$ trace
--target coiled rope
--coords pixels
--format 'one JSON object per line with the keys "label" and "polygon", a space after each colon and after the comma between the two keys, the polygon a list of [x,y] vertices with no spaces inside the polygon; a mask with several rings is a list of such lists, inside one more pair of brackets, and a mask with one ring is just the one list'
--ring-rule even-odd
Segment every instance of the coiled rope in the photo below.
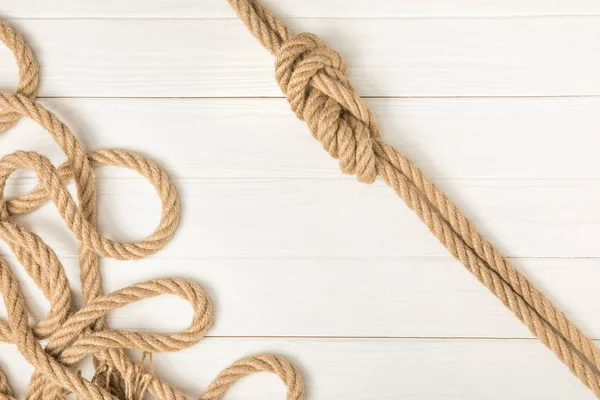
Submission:
{"label": "coiled rope", "polygon": [[[0,233],[24,268],[51,304],[51,310],[43,321],[31,326],[21,290],[7,263],[0,259],[0,288],[8,314],[8,321],[0,321],[0,340],[15,344],[23,355],[35,368],[27,394],[28,399],[63,399],[69,394],[88,399],[141,399],[146,391],[161,399],[187,399],[141,363],[134,363],[123,353],[126,348],[150,353],[182,350],[200,341],[211,325],[212,318],[210,301],[199,286],[191,282],[173,278],[155,279],[107,294],[101,292],[98,256],[120,259],[138,259],[155,253],[172,238],[179,220],[179,200],[174,187],[163,170],[151,161],[137,154],[120,150],[103,150],[86,153],[67,126],[35,100],[39,74],[33,54],[23,39],[4,23],[0,23],[0,38],[14,53],[19,66],[20,83],[15,94],[0,92],[0,132],[7,131],[20,117],[29,117],[46,129],[65,152],[68,161],[56,169],[45,157],[33,152],[16,152],[0,159]],[[598,349],[579,329],[499,253],[445,195],[406,157],[383,141],[379,127],[369,107],[358,95],[347,76],[347,67],[341,55],[328,47],[315,35],[303,33],[296,35],[255,0],[228,0],[250,31],[276,58],[276,79],[298,117],[307,122],[313,135],[333,157],[338,159],[343,172],[356,175],[360,182],[373,183],[378,176],[392,187],[448,250],[518,317],[596,396],[600,399],[600,358]],[[105,237],[96,230],[96,192],[92,169],[105,165],[121,166],[135,170],[152,183],[162,202],[162,219],[154,233],[143,241],[135,243],[120,243]],[[78,311],[72,307],[68,283],[62,266],[55,253],[39,237],[13,222],[11,217],[33,211],[48,200],[52,201],[78,241],[84,307]],[[147,333],[108,329],[105,322],[106,313],[133,302],[161,294],[176,294],[192,304],[194,314],[190,326],[182,332],[169,334]],[[200,400],[218,400],[238,380],[252,373],[264,371],[277,374],[288,387],[287,400],[304,400],[304,390],[300,372],[281,356],[257,355],[240,360],[222,372],[206,390]],[[10,174],[20,168],[32,169],[40,182],[30,194],[6,200],[1,194]],[[92,380],[86,380],[71,368],[76,363],[90,354],[95,358],[96,374]],[[0,399],[14,399],[5,375],[0,371]],[[66,183],[72,179],[76,182],[77,204],[66,189]],[[43,348],[39,340],[49,338],[48,344]]]}
{"label": "coiled rope", "polygon": [[[8,245],[19,262],[50,303],[51,309],[42,321],[30,325],[30,316],[19,284],[6,261],[0,257],[0,292],[8,313],[7,321],[0,320],[0,341],[14,344],[35,369],[25,398],[33,400],[61,400],[72,394],[81,399],[108,400],[141,400],[147,391],[159,399],[182,400],[187,398],[144,365],[144,358],[137,364],[125,355],[125,349],[139,350],[145,354],[177,351],[192,346],[202,339],[212,324],[211,302],[197,284],[177,278],[163,278],[135,284],[108,294],[102,294],[99,264],[99,256],[123,260],[139,259],[153,254],[165,246],[175,233],[180,217],[180,202],[175,188],[164,171],[150,160],[136,153],[115,149],[86,152],[65,124],[36,100],[39,77],[38,66],[29,45],[8,25],[0,21],[0,38],[13,53],[17,61],[20,81],[16,93],[0,92],[0,133],[4,133],[22,117],[33,119],[51,135],[66,155],[67,161],[57,168],[45,157],[35,152],[18,151],[0,158],[0,236]],[[153,185],[161,201],[162,211],[160,223],[152,234],[141,242],[121,243],[103,236],[96,228],[96,187],[92,170],[103,166],[119,166],[136,171]],[[190,326],[181,332],[165,334],[108,329],[104,318],[110,311],[144,299],[164,294],[176,295],[189,302],[194,312]],[[72,305],[70,288],[63,266],[54,251],[38,236],[14,222],[12,217],[32,212],[49,200],[54,203],[60,215],[77,240],[84,307],[78,310]],[[280,356],[258,355],[240,360],[221,373],[205,392],[203,400],[220,399],[234,381],[254,372],[267,371],[279,375],[289,388],[291,399],[303,399],[303,383],[298,370]],[[30,193],[8,200],[3,194],[8,177],[18,169],[31,169],[37,176],[39,183]],[[96,370],[92,380],[85,379],[72,367],[88,355],[93,357]],[[6,376],[0,369],[0,400],[15,400]],[[77,203],[67,189],[67,182],[75,181]],[[48,338],[48,343],[44,348],[39,342]]]}

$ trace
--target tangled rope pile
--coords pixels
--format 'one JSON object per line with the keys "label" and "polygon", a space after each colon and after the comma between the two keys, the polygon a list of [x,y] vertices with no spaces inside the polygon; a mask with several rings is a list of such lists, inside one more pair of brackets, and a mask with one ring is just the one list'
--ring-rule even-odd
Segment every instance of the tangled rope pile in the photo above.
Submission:
{"label": "tangled rope pile", "polygon": [[[189,347],[203,338],[212,323],[211,303],[199,286],[191,282],[173,278],[155,279],[106,294],[102,294],[98,256],[123,260],[144,258],[158,251],[172,238],[179,221],[180,206],[176,190],[163,170],[151,161],[135,153],[118,150],[102,150],[86,153],[65,124],[35,100],[40,73],[30,48],[8,25],[0,22],[0,38],[13,52],[18,62],[20,82],[16,93],[0,92],[0,132],[6,131],[22,117],[31,118],[47,130],[67,155],[67,162],[56,168],[43,156],[34,152],[16,152],[0,158],[0,233],[26,271],[50,302],[51,310],[45,318],[32,326],[21,290],[7,263],[0,258],[0,289],[8,314],[8,321],[0,321],[0,341],[14,343],[23,355],[35,368],[27,394],[28,399],[63,399],[69,394],[88,399],[141,399],[147,391],[160,399],[187,399],[183,394],[156,375],[141,362],[135,363],[126,356],[125,349],[139,350],[145,354],[175,351]],[[331,155],[339,160],[343,172],[356,175],[360,182],[373,183],[378,176],[392,187],[449,251],[508,307],[596,396],[600,399],[600,354],[594,344],[559,310],[499,253],[445,195],[406,157],[383,141],[379,127],[369,107],[358,95],[348,78],[346,65],[342,56],[313,34],[294,34],[255,0],[228,0],[252,33],[276,58],[276,78],[297,116],[307,122],[313,135]],[[120,243],[105,237],[96,230],[96,194],[93,169],[105,165],[125,167],[136,171],[153,185],[162,202],[162,217],[159,225],[149,237],[138,243]],[[147,333],[108,329],[105,318],[111,310],[160,294],[177,295],[190,303],[195,313],[190,326],[182,332],[169,334]],[[55,204],[61,216],[78,241],[84,308],[74,309],[68,282],[58,256],[38,236],[13,222],[12,217],[33,211],[49,200]],[[304,390],[300,372],[281,356],[258,355],[239,360],[221,373],[202,395],[201,400],[218,400],[238,380],[252,373],[265,371],[277,374],[288,387],[287,400],[304,400]],[[2,194],[9,175],[21,168],[34,170],[40,182],[29,194],[6,200]],[[87,380],[73,369],[74,364],[88,356],[93,356],[96,370],[93,380]],[[5,376],[0,370],[0,399],[15,399]],[[76,184],[77,204],[65,187],[70,179]],[[40,343],[41,339],[50,339],[44,348]]]}
{"label": "tangled rope pile", "polygon": [[[31,326],[29,314],[18,282],[5,261],[0,258],[0,290],[8,315],[7,321],[0,320],[0,341],[15,344],[25,359],[35,367],[26,396],[32,400],[60,400],[73,393],[79,398],[101,400],[116,399],[139,400],[148,392],[161,399],[187,399],[184,395],[145,367],[143,362],[135,363],[126,356],[125,349],[139,350],[145,354],[177,351],[193,345],[202,339],[212,324],[211,303],[199,285],[182,279],[168,278],[150,280],[107,294],[102,294],[99,263],[99,256],[125,260],[138,259],[157,253],[172,237],[180,219],[180,206],[178,194],[165,172],[153,162],[136,153],[115,149],[100,150],[87,153],[65,124],[35,100],[39,79],[38,67],[31,50],[21,36],[5,23],[0,22],[0,38],[10,49],[17,59],[20,81],[16,93],[0,92],[0,132],[5,132],[24,116],[37,122],[51,135],[66,155],[67,161],[56,169],[46,157],[35,152],[18,151],[0,158],[0,235],[49,302],[52,308],[44,319]],[[161,221],[153,233],[142,242],[122,243],[103,236],[96,228],[96,189],[92,169],[102,166],[120,166],[136,171],[154,186],[162,205]],[[191,304],[194,313],[190,326],[182,332],[166,334],[107,329],[105,318],[110,311],[143,299],[157,296],[163,294],[177,295]],[[32,212],[49,200],[54,203],[60,215],[77,240],[84,307],[78,310],[73,307],[70,288],[63,266],[54,251],[39,237],[13,221],[13,216]],[[279,375],[289,387],[290,399],[304,399],[302,379],[297,369],[280,356],[258,355],[240,360],[221,373],[203,394],[202,400],[219,400],[235,381],[253,372],[268,371]],[[9,176],[18,169],[29,169],[36,173],[39,183],[29,194],[6,200],[2,194]],[[96,370],[92,380],[85,379],[72,367],[88,355],[93,357]],[[0,400],[15,399],[5,375],[0,369]],[[76,184],[77,204],[66,186],[71,179]],[[44,348],[39,342],[48,338],[48,343]]]}

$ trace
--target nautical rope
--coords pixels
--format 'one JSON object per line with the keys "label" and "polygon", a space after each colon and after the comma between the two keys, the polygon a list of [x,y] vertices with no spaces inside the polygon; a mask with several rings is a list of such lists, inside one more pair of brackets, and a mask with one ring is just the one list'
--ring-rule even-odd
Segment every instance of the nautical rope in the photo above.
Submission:
{"label": "nautical rope", "polygon": [[[0,38],[14,54],[19,67],[19,84],[15,93],[0,92],[0,132],[6,131],[22,117],[31,118],[47,130],[67,155],[67,161],[56,169],[46,157],[34,152],[17,151],[0,159],[0,235],[50,303],[51,309],[44,320],[29,326],[30,316],[18,283],[6,262],[0,258],[0,289],[8,314],[8,321],[0,321],[0,340],[15,344],[23,355],[35,368],[27,394],[27,399],[63,399],[69,394],[88,399],[141,399],[146,391],[161,399],[187,399],[182,393],[158,376],[142,362],[136,364],[125,355],[124,349],[138,350],[146,354],[175,351],[192,346],[203,338],[212,323],[211,303],[199,286],[189,281],[173,278],[154,279],[106,294],[102,293],[98,256],[122,260],[143,258],[160,250],[172,237],[179,222],[180,204],[175,188],[164,171],[153,162],[135,153],[114,149],[86,152],[65,124],[35,99],[39,78],[38,68],[30,48],[6,23],[0,23]],[[295,35],[279,20],[255,0],[227,0],[250,31],[276,58],[275,77],[295,113],[309,125],[312,134],[332,156],[338,159],[343,173],[356,175],[360,182],[372,183],[379,177],[393,189],[419,217],[446,248],[519,318],[600,399],[600,351],[580,330],[496,250],[446,196],[406,157],[383,141],[379,127],[369,107],[358,95],[348,77],[344,59],[315,35],[304,33]],[[106,238],[96,229],[96,193],[93,169],[106,165],[126,167],[136,171],[154,186],[162,204],[161,222],[152,235],[140,242],[122,243]],[[111,310],[160,294],[176,294],[193,305],[194,315],[188,328],[179,333],[161,334],[109,329],[104,319]],[[12,216],[30,213],[50,199],[78,242],[84,305],[79,311],[73,307],[69,285],[62,265],[53,250],[36,235],[14,222]],[[279,376],[288,389],[287,400],[304,400],[304,388],[300,372],[283,357],[272,355],[256,355],[237,361],[218,375],[202,396],[200,400],[218,400],[239,379],[257,372],[270,372]],[[29,194],[6,200],[2,194],[10,173],[25,167],[36,173],[39,183]],[[96,373],[90,382],[72,367],[87,356],[94,357]],[[0,400],[15,398],[5,375],[0,370]],[[65,187],[70,179],[76,183],[77,203]],[[39,341],[43,339],[50,339],[44,348]]]}
{"label": "nautical rope", "polygon": [[[140,259],[156,253],[170,241],[178,225],[180,216],[180,202],[175,188],[164,171],[152,161],[136,153],[117,149],[109,149],[86,152],[65,124],[36,100],[39,72],[33,53],[23,38],[4,22],[0,22],[0,39],[14,53],[19,69],[19,84],[15,93],[0,92],[0,133],[4,133],[22,117],[33,119],[50,134],[66,155],[67,161],[57,168],[44,156],[35,152],[18,151],[0,158],[0,236],[8,245],[19,262],[50,303],[50,310],[43,320],[30,326],[31,317],[18,282],[6,261],[0,257],[0,292],[8,314],[7,321],[0,320],[0,341],[15,344],[25,359],[35,367],[26,396],[30,400],[63,400],[71,393],[82,399],[108,400],[112,399],[141,400],[146,391],[161,399],[182,400],[187,398],[141,362],[135,363],[126,356],[125,349],[139,350],[145,354],[176,351],[190,347],[202,339],[212,324],[212,309],[210,301],[198,284],[175,278],[163,278],[135,284],[108,294],[102,294],[99,264],[99,256],[123,260]],[[104,236],[96,229],[96,190],[93,169],[103,166],[119,166],[136,171],[153,185],[162,205],[161,220],[153,233],[142,241],[129,243],[118,242]],[[189,327],[181,332],[167,334],[108,329],[104,318],[110,311],[144,299],[163,294],[177,295],[191,304],[194,314]],[[63,266],[55,253],[39,236],[13,221],[13,217],[34,211],[49,200],[53,202],[62,218],[77,240],[84,306],[78,310],[72,305],[70,288]],[[288,386],[293,399],[303,399],[303,382],[298,370],[280,356],[258,355],[238,361],[219,375],[208,388],[202,399],[219,399],[234,381],[253,372],[266,371],[279,375]],[[30,169],[37,175],[38,185],[28,194],[8,199],[3,194],[8,177],[17,169]],[[92,380],[85,379],[72,367],[87,356],[93,356],[96,371]],[[16,399],[6,376],[0,369],[0,400]],[[70,194],[66,186],[71,179],[76,183],[77,202]],[[40,342],[49,339],[45,348]]]}
{"label": "nautical rope", "polygon": [[348,77],[346,63],[338,52],[329,48],[319,37],[309,33],[294,34],[256,0],[228,0],[254,37],[275,57],[275,77],[293,110],[300,119],[306,121],[313,135],[333,157],[339,160],[341,170],[345,173],[355,175],[360,182],[373,183],[378,176],[391,187],[418,216],[445,247],[522,321],[596,396],[600,399],[600,352],[591,340],[584,334],[496,249],[487,240],[441,190],[410,160],[382,139],[380,127],[367,104],[357,93]]}

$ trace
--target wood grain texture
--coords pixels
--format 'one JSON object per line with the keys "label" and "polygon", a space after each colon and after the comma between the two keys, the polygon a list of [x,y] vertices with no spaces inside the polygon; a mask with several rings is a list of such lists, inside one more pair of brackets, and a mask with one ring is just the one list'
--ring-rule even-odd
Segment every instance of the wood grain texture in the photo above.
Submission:
{"label": "wood grain texture", "polygon": [[[366,187],[343,175],[288,107],[273,79],[273,59],[250,37],[223,0],[55,0],[4,0],[0,12],[31,40],[43,67],[42,101],[64,118],[89,149],[115,146],[139,151],[164,165],[176,182],[183,199],[183,223],[173,242],[155,257],[139,262],[103,262],[104,285],[108,291],[158,276],[179,276],[201,283],[215,304],[215,326],[206,342],[181,353],[155,356],[157,372],[196,398],[219,370],[238,358],[261,351],[279,352],[291,357],[305,374],[310,400],[475,399],[591,400],[593,396],[482,286],[454,260],[392,192],[381,183]],[[600,310],[598,306],[600,210],[600,165],[597,157],[600,101],[600,3],[591,0],[373,1],[264,0],[297,31],[315,31],[346,56],[353,79],[381,122],[385,138],[423,167],[528,277],[593,338],[600,338]],[[99,171],[100,229],[111,237],[123,240],[142,238],[158,223],[159,205],[149,185],[130,173],[111,168]],[[109,317],[112,327],[166,331],[183,329],[191,314],[185,303],[168,296],[125,307]],[[75,241],[50,205],[18,220],[42,236],[59,253],[80,304]],[[57,163],[63,159],[58,148],[40,128],[26,120],[0,138],[1,155],[18,149],[39,150]],[[285,398],[283,387],[274,377],[259,375],[238,384],[227,400]],[[21,394],[32,370],[12,346],[0,344],[0,362]],[[38,319],[49,307],[1,243],[0,254],[7,258],[25,289],[29,305]],[[16,87],[16,67],[8,51],[0,47],[0,88]],[[9,184],[10,195],[34,184],[29,173],[19,171]]]}
{"label": "wood grain texture", "polygon": [[[362,185],[350,179],[272,179],[181,180],[176,182],[182,198],[183,217],[176,239],[158,254],[160,258],[275,257],[279,258],[346,257],[447,257],[447,252],[416,217],[388,187],[382,184]],[[600,251],[596,239],[600,233],[597,207],[600,197],[600,188],[596,181],[570,182],[552,182],[540,185],[493,182],[452,181],[452,185],[444,185],[471,218],[506,255],[514,257],[600,257]],[[150,233],[159,220],[159,203],[149,184],[136,179],[103,181],[99,183],[100,228],[120,240],[138,239]],[[53,206],[46,205],[39,212],[17,219],[48,239],[58,254],[65,256],[76,255],[76,248],[72,236],[58,230],[63,224],[56,216]]]}
{"label": "wood grain texture", "polygon": [[[108,263],[106,283],[121,285],[158,274],[177,273],[209,284],[221,282],[212,292],[218,297],[227,294],[231,278],[239,275],[242,282],[255,281],[241,303],[233,292],[232,300],[225,297],[226,314],[234,316],[219,335],[257,335],[529,337],[521,325],[453,261],[391,191],[380,183],[372,187],[360,185],[351,178],[338,179],[338,169],[290,112],[282,99],[48,99],[49,106],[63,116],[92,148],[118,146],[137,149],[167,163],[183,194],[185,219],[176,241],[154,260],[132,265],[132,269],[120,269],[121,263]],[[535,257],[595,257],[598,253],[595,238],[600,228],[595,221],[598,193],[592,132],[599,99],[591,98],[556,99],[370,99],[385,125],[409,125],[389,138],[408,143],[408,151],[420,151],[423,161],[434,160],[454,172],[441,182],[511,255]],[[149,186],[131,174],[113,168],[100,171],[100,221],[104,232],[122,239],[141,238],[158,220],[158,203]],[[593,271],[595,260],[515,261],[533,275],[555,297],[578,295],[562,303],[600,338],[600,327],[594,327],[595,311],[584,306],[593,292],[572,289],[596,281]],[[54,245],[60,255],[74,256],[74,242],[50,206],[22,220]],[[2,138],[5,153],[21,148],[38,149],[60,163],[60,151],[46,134],[26,120]],[[263,295],[273,284],[291,287],[290,276],[299,288],[277,304],[282,310],[295,309],[299,319],[291,322],[284,311],[265,313],[257,309],[256,326],[246,326],[251,309],[278,294]],[[389,298],[377,299],[381,284],[391,284],[383,293],[397,294],[390,302],[407,306],[388,312],[379,325],[371,320],[373,309],[361,307],[362,299],[351,296],[363,289],[366,298],[375,298],[375,309],[385,309]],[[320,282],[302,278],[317,275],[340,295],[340,302],[328,307],[332,312],[311,321],[314,309],[332,296]],[[296,303],[297,294],[316,293],[313,304]],[[564,152],[564,134],[569,131],[573,150]],[[152,307],[134,308],[140,315],[161,306],[162,300]],[[349,321],[346,316],[358,308],[364,315]],[[29,182],[26,178],[11,185],[11,192]],[[538,166],[531,163],[531,151],[537,147]],[[373,280],[366,288],[364,270]],[[505,154],[495,162],[487,162],[497,154]],[[403,284],[408,287],[394,293],[395,286]],[[520,178],[532,167],[530,179]],[[348,235],[354,228],[365,235]],[[431,315],[421,313],[438,309],[442,312]],[[465,308],[469,304],[480,305],[484,308]],[[557,153],[563,157],[561,163],[555,163]],[[132,279],[122,283],[121,273]],[[71,259],[73,279],[77,268]],[[544,131],[543,138],[530,133]],[[468,316],[456,316],[463,308]],[[498,137],[510,136],[509,144]],[[213,274],[225,268],[225,275]]]}
{"label": "wood grain texture", "polygon": [[[493,16],[595,15],[600,13],[600,5],[594,0],[533,0],[525,2],[517,0],[488,0],[482,1],[456,0],[452,1],[436,0],[419,1],[405,0],[377,0],[365,1],[329,0],[325,2],[316,0],[267,0],[263,3],[282,17],[385,18],[453,17],[458,16],[484,17]],[[185,18],[234,18],[234,14],[225,0],[126,0],[107,0],[100,2],[92,0],[54,0],[50,2],[41,2],[34,0],[5,0],[0,8],[0,12],[4,17],[21,18]]]}
{"label": "wood grain texture", "polygon": [[[63,118],[88,148],[122,147],[144,153],[165,166],[172,175],[181,178],[334,178],[342,176],[337,165],[311,136],[307,126],[296,118],[284,99],[44,99],[43,103]],[[385,139],[411,158],[435,180],[460,179],[513,182],[520,187],[526,179],[536,185],[551,180],[595,180],[600,178],[600,161],[597,156],[597,134],[600,130],[600,98],[512,98],[478,99],[368,99],[381,125]],[[64,158],[50,137],[31,121],[24,121],[1,138],[2,154],[20,149],[39,150],[56,162]],[[119,169],[110,169],[106,177],[124,176]]]}
{"label": "wood grain texture", "polygon": [[[156,372],[196,399],[220,370],[242,356],[259,352],[275,352],[287,355],[300,367],[305,375],[308,397],[317,400],[374,399],[480,399],[506,400],[524,398],[534,400],[592,400],[593,396],[537,341],[457,340],[366,340],[331,339],[327,340],[305,339],[218,339],[214,338],[183,352],[154,356]],[[270,399],[285,399],[284,386],[272,375],[262,374],[247,378],[237,384],[227,398],[233,400],[253,398]],[[24,372],[32,371],[12,348],[0,344],[0,359],[3,365],[8,361]],[[27,375],[12,372],[9,377],[22,394],[26,385]]]}
{"label": "wood grain texture", "polygon": [[[215,305],[215,325],[208,335],[224,337],[285,337],[456,338],[533,338],[527,329],[456,261],[449,259],[404,259],[300,258],[296,259],[266,258],[224,258],[210,259],[188,258],[155,258],[139,262],[122,262],[107,260],[103,263],[105,289],[113,290],[156,277],[176,276],[192,280],[202,285]],[[587,259],[514,259],[514,263],[581,325],[591,337],[600,338],[600,319],[595,299],[599,278],[598,261]],[[112,327],[119,328],[170,331],[184,328],[190,317],[190,310],[186,303],[175,297],[164,296],[128,306],[111,314],[109,320]],[[33,314],[39,319],[48,309],[48,304],[13,257],[8,257],[11,268],[23,286]],[[62,258],[77,304],[81,303],[78,270],[74,257]]]}
{"label": "wood grain texture", "polygon": [[[305,18],[288,20],[293,29],[316,32],[345,55],[351,68],[351,76],[362,96],[579,96],[600,94],[600,81],[597,77],[600,64],[600,16],[576,17],[475,19],[471,18],[394,20],[390,19],[351,19]],[[41,96],[164,97],[219,97],[282,96],[273,78],[273,58],[255,42],[238,20],[141,19],[134,22],[122,19],[84,20],[77,19],[55,20],[18,20],[16,27],[30,38],[42,64],[43,77]],[[0,75],[4,77],[0,83],[15,85],[15,68],[12,62],[2,64]]]}

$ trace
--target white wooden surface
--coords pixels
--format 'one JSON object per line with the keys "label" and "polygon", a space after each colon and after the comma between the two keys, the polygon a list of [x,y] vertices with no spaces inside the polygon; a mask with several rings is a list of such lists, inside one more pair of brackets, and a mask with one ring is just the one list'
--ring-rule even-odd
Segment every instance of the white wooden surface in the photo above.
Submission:
{"label": "white wooden surface", "polygon": [[[156,276],[183,276],[203,284],[216,306],[216,322],[208,340],[185,352],[156,356],[157,371],[195,398],[221,368],[242,356],[263,351],[280,352],[294,360],[306,375],[308,399],[557,399],[590,400],[594,397],[494,298],[445,251],[385,184],[365,186],[343,175],[288,108],[272,78],[273,59],[251,37],[222,0],[80,1],[4,0],[0,13],[26,34],[42,64],[44,103],[63,117],[89,148],[120,147],[139,151],[163,164],[178,184],[183,202],[183,223],[173,242],[155,257],[138,262],[105,261],[103,269],[107,291]],[[600,162],[598,158],[600,113],[600,2],[589,0],[516,1],[310,0],[267,0],[295,29],[317,32],[346,56],[354,79],[381,122],[385,137],[423,167],[506,254],[592,337],[600,339],[600,302],[596,285],[600,280]],[[100,229],[114,237],[130,240],[148,234],[158,219],[159,205],[149,185],[132,174],[113,168],[99,171]],[[112,326],[167,331],[184,327],[191,313],[181,301],[168,297],[144,301],[112,314]],[[62,258],[77,296],[76,244],[50,205],[20,220],[45,238]],[[48,136],[28,120],[1,137],[2,155],[18,149],[37,149],[58,163],[64,158]],[[283,387],[271,376],[257,376],[240,383],[226,399],[264,398],[285,399]],[[0,364],[22,394],[31,369],[12,346],[0,345]],[[25,288],[33,313],[39,318],[48,307],[11,256],[7,256]],[[1,48],[0,86],[14,89],[17,69],[9,52]],[[31,175],[24,173],[12,179],[8,189],[12,194],[32,185]]]}
{"label": "white wooden surface", "polygon": [[[288,18],[289,25],[297,29],[317,32],[351,61],[351,77],[362,95],[371,96],[579,96],[600,94],[600,84],[596,78],[600,63],[600,15],[576,17],[438,18]],[[19,27],[31,40],[41,58],[44,75],[41,96],[110,97],[215,97],[282,96],[273,78],[273,60],[237,19],[133,19],[124,18],[108,19],[53,19],[18,19]],[[0,72],[14,66],[4,63]]]}

